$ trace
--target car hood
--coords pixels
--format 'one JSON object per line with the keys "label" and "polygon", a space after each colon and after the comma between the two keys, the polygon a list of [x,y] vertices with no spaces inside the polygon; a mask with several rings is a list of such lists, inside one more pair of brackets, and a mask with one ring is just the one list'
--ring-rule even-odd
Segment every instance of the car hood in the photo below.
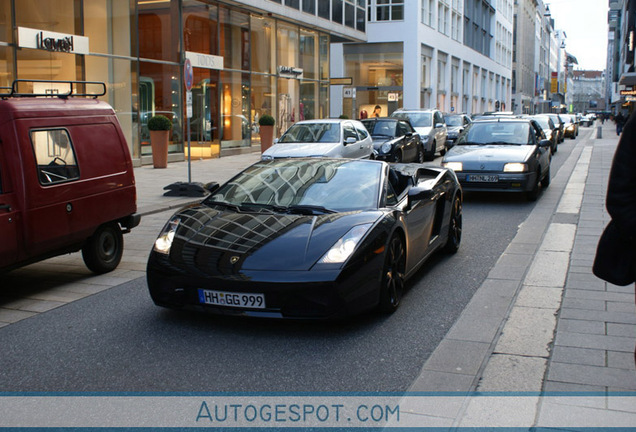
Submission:
{"label": "car hood", "polygon": [[264,157],[282,158],[283,157],[302,157],[325,156],[339,156],[341,144],[339,143],[278,143],[266,150],[263,154]]}
{"label": "car hood", "polygon": [[447,152],[444,158],[444,162],[451,161],[460,161],[466,163],[474,162],[482,164],[495,163],[520,162],[525,162],[534,151],[535,147],[530,145],[460,145],[454,147]]}
{"label": "car hood", "polygon": [[354,226],[374,222],[383,214],[379,211],[364,211],[318,215],[301,215],[278,213],[245,213],[199,205],[181,211],[178,215],[180,223],[176,233],[170,255],[171,260],[205,273],[235,274],[243,270],[291,271],[308,270],[345,234]]}

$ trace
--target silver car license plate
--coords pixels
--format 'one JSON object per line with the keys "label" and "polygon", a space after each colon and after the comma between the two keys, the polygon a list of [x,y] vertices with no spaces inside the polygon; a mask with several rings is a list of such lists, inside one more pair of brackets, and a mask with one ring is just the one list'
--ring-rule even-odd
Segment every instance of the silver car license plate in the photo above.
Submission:
{"label": "silver car license plate", "polygon": [[263,309],[266,307],[264,294],[258,293],[239,293],[219,291],[199,289],[198,291],[199,297],[199,302],[203,304],[223,306],[242,308]]}
{"label": "silver car license plate", "polygon": [[466,179],[470,182],[484,182],[491,183],[498,182],[498,176],[496,175],[468,175]]}

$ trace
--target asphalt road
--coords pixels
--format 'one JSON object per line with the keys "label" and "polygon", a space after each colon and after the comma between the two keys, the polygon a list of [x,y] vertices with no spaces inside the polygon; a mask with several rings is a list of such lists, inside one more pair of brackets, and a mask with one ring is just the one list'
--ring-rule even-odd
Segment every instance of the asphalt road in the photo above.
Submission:
{"label": "asphalt road", "polygon": [[[148,295],[145,279],[141,278],[0,329],[0,391],[125,391],[129,392],[164,391],[233,391],[313,391],[328,392],[405,391],[418,375],[422,366],[462,311],[534,206],[522,196],[503,194],[467,194],[464,203],[464,234],[460,250],[455,256],[437,254],[412,278],[400,309],[390,317],[369,314],[333,323],[312,323],[219,317],[166,310],[154,306]],[[556,174],[576,141],[566,140],[553,158],[552,175]]]}

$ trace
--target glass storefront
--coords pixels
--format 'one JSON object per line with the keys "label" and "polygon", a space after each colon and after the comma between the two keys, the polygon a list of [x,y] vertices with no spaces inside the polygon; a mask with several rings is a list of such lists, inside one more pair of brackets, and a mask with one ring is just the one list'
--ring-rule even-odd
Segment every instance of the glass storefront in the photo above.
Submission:
{"label": "glass storefront", "polygon": [[[171,160],[183,160],[189,138],[194,157],[216,157],[225,153],[248,151],[259,144],[258,119],[266,113],[277,119],[276,129],[280,134],[295,121],[329,116],[329,34],[208,0],[157,1],[151,0],[0,0],[0,87],[7,87],[16,79],[101,81],[107,83],[107,94],[103,97],[116,111],[135,160],[150,164],[151,149],[147,124],[152,115],[162,114],[171,119],[173,125],[170,148]],[[20,27],[84,38],[90,42],[87,53],[49,51],[21,46],[14,38],[13,22]],[[220,60],[220,65],[208,66],[196,65],[193,69],[192,114],[188,136],[183,64],[187,52]]]}
{"label": "glass storefront", "polygon": [[349,44],[345,46],[345,75],[353,77],[353,81],[356,86],[356,99],[348,98],[344,100],[343,112],[349,117],[358,118],[365,118],[376,115],[381,116],[388,116],[402,105],[403,85],[403,50],[402,43],[378,43],[359,45]]}

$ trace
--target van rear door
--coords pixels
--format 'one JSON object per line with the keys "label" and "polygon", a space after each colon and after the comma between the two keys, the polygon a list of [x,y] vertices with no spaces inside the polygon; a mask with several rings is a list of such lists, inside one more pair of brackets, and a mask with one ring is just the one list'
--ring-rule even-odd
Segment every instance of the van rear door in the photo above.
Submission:
{"label": "van rear door", "polygon": [[19,253],[18,248],[18,219],[19,215],[17,209],[15,194],[11,191],[9,185],[8,170],[6,167],[6,161],[3,156],[2,149],[2,142],[0,142],[0,240],[0,268],[7,267],[17,262]]}

